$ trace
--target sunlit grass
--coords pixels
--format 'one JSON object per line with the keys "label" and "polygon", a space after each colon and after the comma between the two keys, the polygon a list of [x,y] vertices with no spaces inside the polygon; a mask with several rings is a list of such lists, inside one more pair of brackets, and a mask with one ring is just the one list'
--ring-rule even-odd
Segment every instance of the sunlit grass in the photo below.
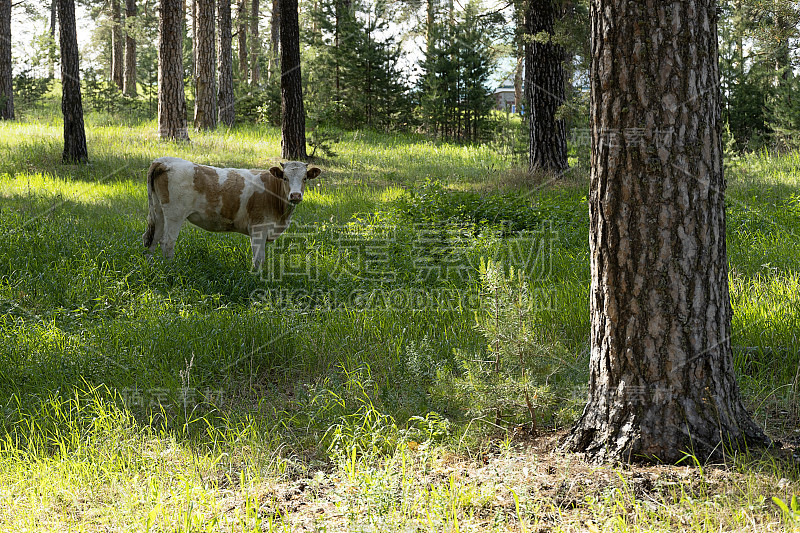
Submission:
{"label": "sunlit grass", "polygon": [[[488,340],[476,328],[477,266],[488,256],[524,271],[542,299],[536,309],[536,341],[545,353],[563,354],[562,389],[545,425],[580,412],[587,371],[589,270],[585,175],[531,189],[523,173],[486,146],[459,146],[410,135],[349,132],[333,147],[339,156],[314,162],[326,171],[298,208],[291,228],[274,244],[270,276],[249,272],[249,245],[245,236],[210,234],[187,226],[180,235],[174,262],[145,261],[141,240],[146,213],[145,171],[152,159],[169,154],[216,166],[267,167],[280,160],[279,130],[255,125],[192,135],[192,144],[161,142],[153,122],[121,127],[102,117],[87,116],[90,166],[61,165],[61,121],[44,114],[25,122],[0,123],[0,450],[0,530],[279,531],[313,527],[342,530],[584,530],[725,530],[782,531],[786,523],[769,499],[781,478],[783,500],[800,491],[797,472],[766,458],[726,477],[669,481],[659,491],[641,489],[639,477],[551,462],[540,452],[526,452],[489,420],[467,420],[461,406],[434,394],[433,384],[459,371],[457,353],[486,354]],[[797,153],[768,158],[761,154],[741,158],[729,169],[728,230],[736,369],[758,422],[788,433],[797,427],[798,381],[800,265],[800,167]],[[464,214],[462,199],[480,213],[481,224],[429,218],[428,199],[440,210]],[[453,271],[421,276],[430,263],[420,250],[441,253]],[[530,226],[508,235],[491,213],[517,215]],[[401,208],[427,184],[439,183],[442,189],[405,210]],[[547,257],[529,256],[526,246],[548,238]],[[491,211],[502,196],[525,199],[518,206]],[[402,295],[421,298],[422,308],[408,307]],[[595,486],[579,480],[610,474]]]}

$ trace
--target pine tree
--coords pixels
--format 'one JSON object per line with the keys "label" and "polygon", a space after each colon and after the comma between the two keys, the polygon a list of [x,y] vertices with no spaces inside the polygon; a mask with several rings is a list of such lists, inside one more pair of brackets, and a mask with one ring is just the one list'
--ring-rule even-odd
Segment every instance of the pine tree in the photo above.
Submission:
{"label": "pine tree", "polygon": [[0,5],[0,119],[7,120],[14,119],[13,84],[12,55],[11,12],[11,1],[3,1]]}
{"label": "pine tree", "polygon": [[64,148],[62,159],[65,163],[86,163],[88,159],[81,94],[79,62],[79,55],[74,0],[59,0],[59,8],[58,12],[60,32],[62,95],[62,110],[64,122]]}
{"label": "pine tree", "polygon": [[186,112],[182,42],[183,26],[183,6],[181,0],[161,0],[161,8],[159,22],[158,87],[158,120],[159,136],[163,139],[169,139],[189,141]]}

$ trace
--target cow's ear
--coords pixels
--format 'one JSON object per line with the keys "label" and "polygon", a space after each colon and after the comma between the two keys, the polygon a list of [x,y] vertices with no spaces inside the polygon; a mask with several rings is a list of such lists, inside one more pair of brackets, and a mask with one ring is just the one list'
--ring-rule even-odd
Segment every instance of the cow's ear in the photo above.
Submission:
{"label": "cow's ear", "polygon": [[306,178],[305,179],[309,180],[317,178],[322,172],[321,168],[316,167],[312,167],[307,170]]}
{"label": "cow's ear", "polygon": [[282,168],[275,166],[270,168],[270,173],[277,178],[282,179],[284,179],[284,173]]}

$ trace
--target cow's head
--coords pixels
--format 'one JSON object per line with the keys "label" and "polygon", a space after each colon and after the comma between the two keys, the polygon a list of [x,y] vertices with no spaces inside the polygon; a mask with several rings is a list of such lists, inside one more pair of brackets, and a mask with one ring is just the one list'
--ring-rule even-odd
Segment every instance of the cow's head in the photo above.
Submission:
{"label": "cow's head", "polygon": [[274,176],[284,180],[288,186],[288,201],[292,204],[299,204],[302,200],[306,180],[311,180],[317,178],[322,172],[320,168],[316,167],[310,167],[309,169],[305,163],[294,161],[290,161],[285,163],[281,163],[281,167],[274,167],[270,168],[270,173]]}

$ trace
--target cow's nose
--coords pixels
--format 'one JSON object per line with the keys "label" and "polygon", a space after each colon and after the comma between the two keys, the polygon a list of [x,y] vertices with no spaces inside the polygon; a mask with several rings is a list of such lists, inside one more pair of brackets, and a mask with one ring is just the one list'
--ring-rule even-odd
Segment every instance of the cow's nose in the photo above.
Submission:
{"label": "cow's nose", "polygon": [[302,193],[298,193],[296,192],[294,193],[290,193],[289,200],[291,203],[296,204],[301,202],[302,200]]}

